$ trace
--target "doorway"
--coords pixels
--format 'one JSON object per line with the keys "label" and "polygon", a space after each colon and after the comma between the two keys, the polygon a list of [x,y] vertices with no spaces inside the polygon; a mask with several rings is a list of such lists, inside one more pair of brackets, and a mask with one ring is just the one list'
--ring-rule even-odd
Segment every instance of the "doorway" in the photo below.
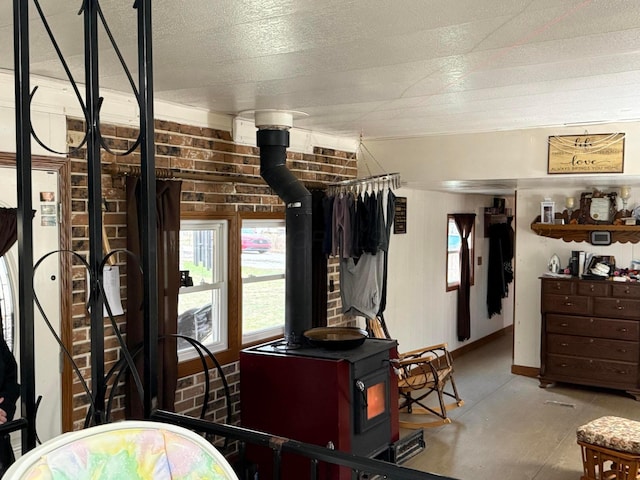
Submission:
{"label": "doorway", "polygon": [[[36,396],[41,396],[36,422],[36,429],[39,439],[43,442],[62,433],[62,391],[60,349],[44,321],[43,316],[36,307],[34,319],[34,336],[36,371],[35,376]],[[43,256],[60,248],[59,175],[56,171],[32,170],[33,207],[35,212],[33,223],[33,254],[35,263]],[[34,273],[34,289],[45,315],[55,332],[60,335],[61,302],[60,287],[60,260],[57,254],[46,258]],[[16,243],[3,258],[6,269],[0,269],[0,284],[6,285],[6,293],[12,297],[4,303],[12,304],[13,314],[9,325],[4,325],[7,340],[19,364],[20,361],[19,340],[19,325],[20,313],[18,309],[18,248]],[[17,181],[15,168],[7,167],[0,167],[0,206],[14,208],[17,204]],[[13,433],[14,449],[19,443],[19,434]]]}

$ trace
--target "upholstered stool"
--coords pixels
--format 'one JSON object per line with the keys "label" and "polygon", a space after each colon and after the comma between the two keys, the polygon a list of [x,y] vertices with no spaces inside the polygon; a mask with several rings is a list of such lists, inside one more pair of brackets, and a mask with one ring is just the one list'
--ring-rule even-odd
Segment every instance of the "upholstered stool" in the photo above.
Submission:
{"label": "upholstered stool", "polygon": [[592,421],[578,428],[577,433],[577,441],[581,447],[582,453],[584,474],[580,480],[640,480],[640,422],[612,416],[605,416]]}

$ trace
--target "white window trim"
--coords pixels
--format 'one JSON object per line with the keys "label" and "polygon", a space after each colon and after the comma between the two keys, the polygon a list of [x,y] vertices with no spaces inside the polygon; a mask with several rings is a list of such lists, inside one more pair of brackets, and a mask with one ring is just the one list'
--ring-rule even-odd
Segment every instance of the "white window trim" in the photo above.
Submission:
{"label": "white window trim", "polygon": [[[229,330],[228,297],[229,281],[228,268],[229,248],[228,244],[229,234],[229,224],[228,220],[212,219],[200,220],[190,219],[181,221],[181,230],[208,230],[219,231],[220,239],[220,247],[214,256],[213,260],[219,267],[220,281],[211,283],[206,283],[189,287],[181,287],[179,291],[179,295],[193,292],[218,290],[220,303],[220,331],[218,336],[219,340],[215,342],[204,344],[212,353],[223,351],[229,348],[228,334]],[[195,349],[190,348],[187,351],[179,352],[178,357],[179,362],[190,360],[199,356]]]}

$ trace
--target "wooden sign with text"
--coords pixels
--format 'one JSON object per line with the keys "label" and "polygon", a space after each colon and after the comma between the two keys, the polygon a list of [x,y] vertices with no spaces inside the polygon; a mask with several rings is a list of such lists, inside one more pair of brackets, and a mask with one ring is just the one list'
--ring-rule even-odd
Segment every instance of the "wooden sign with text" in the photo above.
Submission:
{"label": "wooden sign with text", "polygon": [[611,134],[550,136],[548,140],[549,147],[548,154],[548,174],[595,173],[623,173],[624,159],[624,133],[613,133]]}
{"label": "wooden sign with text", "polygon": [[394,234],[407,234],[407,197],[396,197],[394,219]]}

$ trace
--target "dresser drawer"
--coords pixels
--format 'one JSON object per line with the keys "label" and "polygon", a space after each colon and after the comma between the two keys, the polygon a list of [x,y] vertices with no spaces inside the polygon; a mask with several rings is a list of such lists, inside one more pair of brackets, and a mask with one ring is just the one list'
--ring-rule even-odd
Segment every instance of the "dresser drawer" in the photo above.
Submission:
{"label": "dresser drawer", "polygon": [[584,317],[549,314],[546,317],[546,333],[555,333],[571,335],[576,335],[588,337],[597,337],[637,342],[640,340],[640,324],[636,321],[604,318]]}
{"label": "dresser drawer", "polygon": [[586,381],[593,381],[604,385],[637,386],[638,365],[629,363],[567,356],[562,355],[548,354],[546,360],[546,375],[571,379]]}
{"label": "dresser drawer", "polygon": [[624,298],[640,299],[640,285],[636,284],[627,284],[613,283],[611,297]]}
{"label": "dresser drawer", "polygon": [[619,298],[607,298],[597,297],[593,299],[593,315],[617,318],[631,318],[640,319],[640,299],[636,300]]}
{"label": "dresser drawer", "polygon": [[587,357],[597,359],[603,359],[624,361],[634,363],[639,362],[639,344],[636,342],[631,342],[593,337],[569,335],[549,334],[547,337],[547,352],[551,354],[558,354]]}
{"label": "dresser drawer", "polygon": [[586,315],[590,314],[592,298],[587,296],[567,295],[544,294],[542,298],[542,312],[552,312],[579,315]]}
{"label": "dresser drawer", "polygon": [[600,296],[603,297],[609,296],[609,290],[610,286],[609,282],[601,281],[590,282],[584,281],[577,284],[578,295]]}
{"label": "dresser drawer", "polygon": [[565,280],[542,279],[542,293],[561,294],[570,294],[574,293],[574,282]]}

